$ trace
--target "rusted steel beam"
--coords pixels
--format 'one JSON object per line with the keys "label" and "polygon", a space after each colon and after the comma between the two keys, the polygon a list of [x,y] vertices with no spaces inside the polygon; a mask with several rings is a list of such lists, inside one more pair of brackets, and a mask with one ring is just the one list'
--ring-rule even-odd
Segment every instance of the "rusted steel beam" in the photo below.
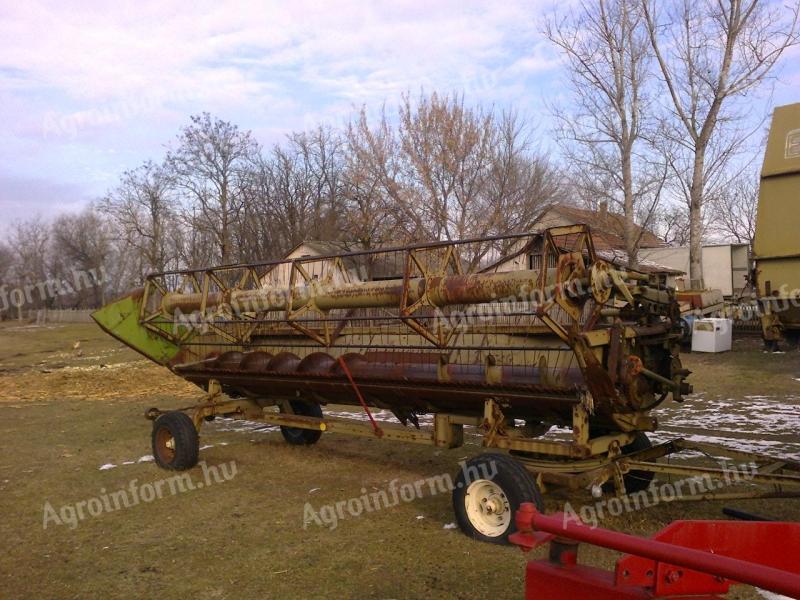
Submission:
{"label": "rusted steel beam", "polygon": [[[295,312],[309,305],[322,311],[340,308],[375,308],[399,306],[403,297],[404,282],[400,280],[389,280],[330,285],[315,281],[291,288],[266,287],[249,290],[232,289],[226,292],[209,292],[204,307],[211,308],[227,303],[234,313],[275,311],[289,309]],[[477,273],[426,278],[420,277],[408,279],[407,302],[412,304],[424,298],[433,306],[440,307],[449,305],[531,301],[554,292],[555,286],[548,286],[540,292],[537,283],[541,274],[536,269],[495,273]],[[169,314],[174,314],[177,309],[185,313],[202,309],[204,293],[172,293],[165,294],[161,307]],[[588,278],[571,280],[564,288],[564,293],[573,297],[588,296]]]}

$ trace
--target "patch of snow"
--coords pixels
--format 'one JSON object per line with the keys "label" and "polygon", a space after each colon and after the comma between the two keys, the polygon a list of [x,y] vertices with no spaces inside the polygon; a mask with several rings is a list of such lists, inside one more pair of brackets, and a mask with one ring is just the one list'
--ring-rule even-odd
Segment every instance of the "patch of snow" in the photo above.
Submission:
{"label": "patch of snow", "polygon": [[696,395],[689,395],[681,407],[668,405],[663,406],[652,412],[660,421],[660,430],[649,437],[655,442],[661,442],[677,436],[684,437],[690,441],[722,444],[737,450],[748,452],[772,451],[788,458],[800,459],[800,442],[795,433],[800,425],[797,395],[778,396],[756,395],[746,395],[740,398],[714,398],[703,399]]}
{"label": "patch of snow", "polygon": [[99,470],[103,471],[104,470],[109,470],[117,467],[118,466],[112,463],[107,463],[99,467]]}
{"label": "patch of snow", "polygon": [[423,515],[417,515],[416,518],[417,520],[421,520],[425,518]]}
{"label": "patch of snow", "polygon": [[138,463],[149,462],[155,461],[154,460],[154,456],[152,455],[144,455],[137,460]]}
{"label": "patch of snow", "polygon": [[322,488],[313,488],[308,491],[309,495],[310,494],[320,490]]}
{"label": "patch of snow", "polygon": [[443,529],[448,530],[457,529],[457,527],[458,527],[456,523],[448,523],[443,525]]}
{"label": "patch of snow", "polygon": [[785,596],[756,588],[759,595],[768,600],[791,600],[790,597]]}
{"label": "patch of snow", "polygon": [[205,449],[212,448],[215,446],[212,444],[207,444],[200,447],[199,450],[203,450]]}

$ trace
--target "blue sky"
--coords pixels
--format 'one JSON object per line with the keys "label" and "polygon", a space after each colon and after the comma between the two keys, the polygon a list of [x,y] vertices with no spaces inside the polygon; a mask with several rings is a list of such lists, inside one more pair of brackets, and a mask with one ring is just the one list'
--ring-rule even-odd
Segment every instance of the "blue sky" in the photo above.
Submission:
{"label": "blue sky", "polygon": [[[0,230],[13,220],[79,209],[114,185],[120,173],[149,158],[158,159],[190,114],[206,111],[251,130],[263,145],[277,142],[289,131],[312,127],[321,122],[339,126],[362,104],[376,109],[385,101],[391,107],[405,90],[463,91],[468,102],[512,106],[539,123],[543,139],[548,135],[547,103],[564,103],[560,58],[541,36],[542,17],[552,5],[552,0],[492,2],[451,1],[401,2],[213,2],[4,2],[0,12]],[[786,56],[771,104],[800,101],[800,52]]]}

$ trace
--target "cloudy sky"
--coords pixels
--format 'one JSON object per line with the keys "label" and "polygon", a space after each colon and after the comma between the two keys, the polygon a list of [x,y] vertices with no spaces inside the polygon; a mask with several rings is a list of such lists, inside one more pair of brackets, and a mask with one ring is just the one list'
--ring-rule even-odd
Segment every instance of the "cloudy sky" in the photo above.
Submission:
{"label": "cloudy sky", "polygon": [[[443,0],[375,2],[338,1],[334,2],[179,2],[2,2],[0,13],[0,226],[38,213],[48,217],[61,211],[77,210],[112,186],[121,172],[149,158],[161,158],[165,146],[194,112],[207,111],[253,131],[263,145],[278,141],[288,131],[311,127],[320,122],[341,125],[356,107],[394,103],[406,90],[464,91],[468,101],[514,106],[542,123],[541,132],[547,132],[546,102],[557,102],[562,91],[559,58],[541,37],[541,18],[553,0],[481,2]],[[774,94],[774,104],[800,100],[800,61],[788,60]]]}

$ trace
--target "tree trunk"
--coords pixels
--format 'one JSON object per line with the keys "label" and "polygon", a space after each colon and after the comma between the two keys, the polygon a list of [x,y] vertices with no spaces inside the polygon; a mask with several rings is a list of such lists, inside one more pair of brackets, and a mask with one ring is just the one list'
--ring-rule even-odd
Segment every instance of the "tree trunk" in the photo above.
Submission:
{"label": "tree trunk", "polygon": [[690,192],[689,221],[690,244],[690,289],[695,290],[704,289],[702,262],[702,216],[704,169],[704,148],[696,148]]}
{"label": "tree trunk", "polygon": [[221,255],[221,264],[228,264],[230,250],[229,246],[228,199],[228,192],[227,179],[223,181],[220,199],[221,217],[220,245]]}
{"label": "tree trunk", "polygon": [[626,252],[628,259],[628,266],[634,269],[638,267],[638,238],[634,215],[634,203],[633,186],[632,163],[629,151],[623,153],[622,159],[623,179],[624,205],[624,240]]}

